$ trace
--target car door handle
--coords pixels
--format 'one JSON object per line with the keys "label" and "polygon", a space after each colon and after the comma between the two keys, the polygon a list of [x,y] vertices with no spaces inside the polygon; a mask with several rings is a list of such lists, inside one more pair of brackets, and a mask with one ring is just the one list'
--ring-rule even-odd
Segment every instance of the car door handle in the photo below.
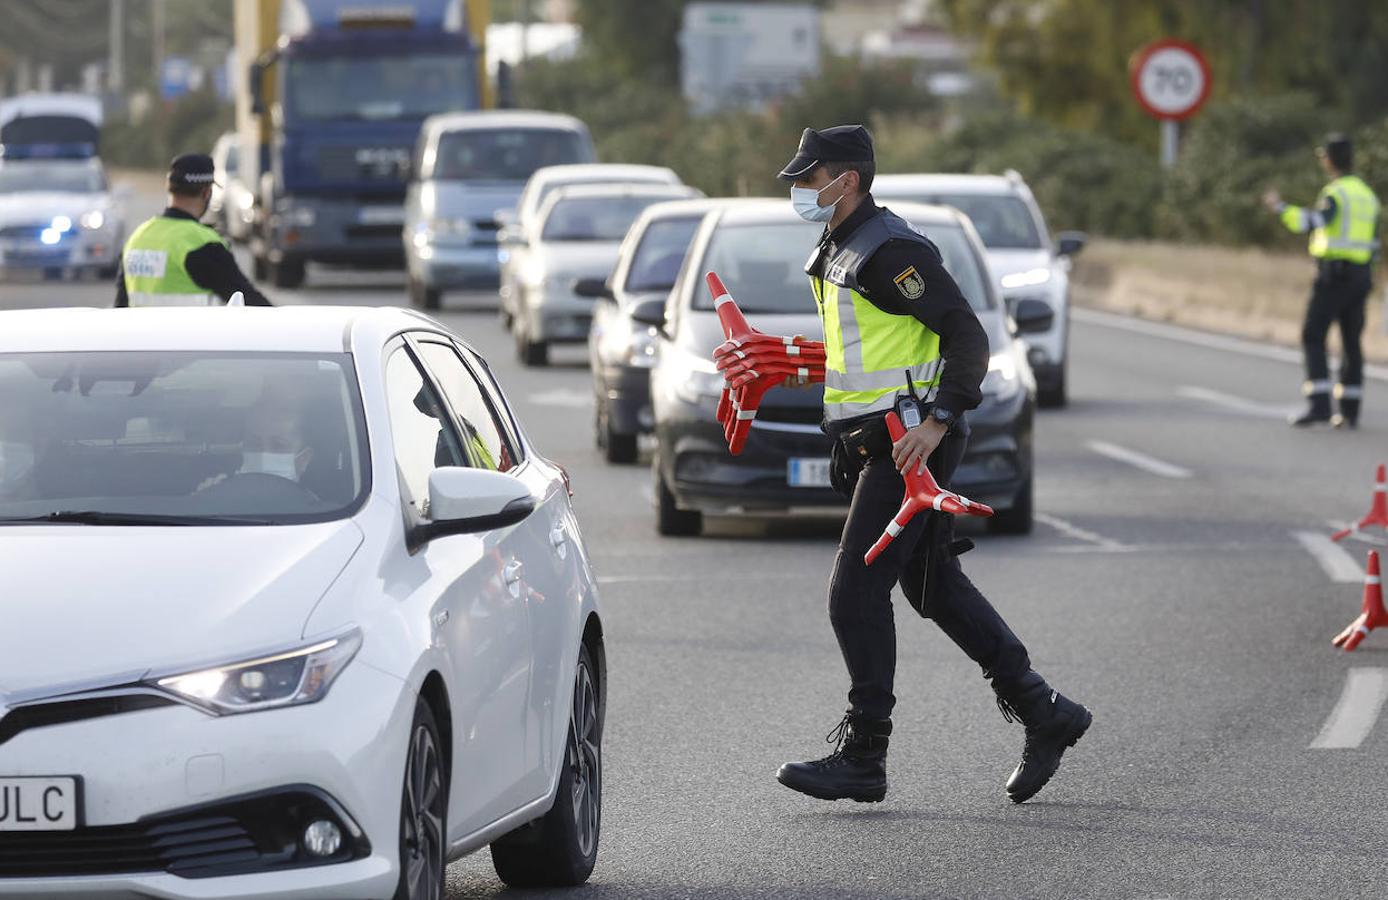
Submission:
{"label": "car door handle", "polygon": [[503,578],[511,595],[516,598],[520,597],[523,574],[523,563],[518,560],[513,560],[503,568]]}
{"label": "car door handle", "polygon": [[561,560],[565,560],[567,556],[568,535],[564,523],[555,524],[550,533],[550,540],[558,555]]}

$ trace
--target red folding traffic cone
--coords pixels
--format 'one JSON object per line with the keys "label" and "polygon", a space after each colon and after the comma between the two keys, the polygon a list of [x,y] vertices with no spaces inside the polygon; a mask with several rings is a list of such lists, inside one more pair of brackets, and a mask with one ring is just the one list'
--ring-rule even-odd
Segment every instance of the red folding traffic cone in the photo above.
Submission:
{"label": "red folding traffic cone", "polygon": [[[921,466],[919,472],[914,467],[904,473],[905,489],[902,506],[876,543],[866,552],[864,559],[866,564],[871,565],[880,554],[917,514],[927,509],[956,514],[985,517],[992,516],[994,511],[987,505],[975,502],[953,492],[942,489],[927,468]],[[885,418],[893,442],[902,439],[906,431],[895,412],[888,412]]]}
{"label": "red folding traffic cone", "polygon": [[1362,604],[1362,613],[1349,626],[1332,640],[1333,645],[1342,646],[1345,651],[1353,651],[1372,629],[1388,626],[1388,612],[1385,608],[1382,592],[1379,557],[1377,551],[1369,550]]}
{"label": "red folding traffic cone", "polygon": [[1377,526],[1388,530],[1388,487],[1385,483],[1386,466],[1381,463],[1377,469],[1377,474],[1372,503],[1370,512],[1357,523],[1332,535],[1331,540],[1338,541],[1369,526]]}

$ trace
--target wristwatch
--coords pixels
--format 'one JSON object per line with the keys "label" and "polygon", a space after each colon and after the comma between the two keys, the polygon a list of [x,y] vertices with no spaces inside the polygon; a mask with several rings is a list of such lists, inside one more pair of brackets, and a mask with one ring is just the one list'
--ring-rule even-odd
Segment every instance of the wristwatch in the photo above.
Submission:
{"label": "wristwatch", "polygon": [[951,411],[941,407],[937,406],[932,408],[929,415],[932,419],[945,427],[946,431],[950,430],[954,425],[957,419],[956,415]]}

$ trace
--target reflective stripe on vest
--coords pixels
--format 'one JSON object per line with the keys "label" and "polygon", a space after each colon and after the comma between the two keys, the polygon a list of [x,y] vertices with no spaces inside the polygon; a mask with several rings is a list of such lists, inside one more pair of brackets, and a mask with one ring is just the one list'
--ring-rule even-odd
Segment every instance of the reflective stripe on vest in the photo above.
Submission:
{"label": "reflective stripe on vest", "polygon": [[891,409],[898,395],[908,392],[907,371],[915,391],[926,399],[932,398],[943,369],[938,336],[913,317],[895,315],[881,311],[857,291],[812,276],[811,284],[825,333],[826,356],[825,409],[827,420],[836,421]]}
{"label": "reflective stripe on vest", "polygon": [[159,216],[144,222],[132,234],[125,246],[122,256],[125,284],[130,306],[207,306],[217,302],[212,294],[192,280],[184,267],[188,254],[210,243],[225,243],[215,230],[189,219]]}
{"label": "reflective stripe on vest", "polygon": [[1308,248],[1312,257],[1363,264],[1370,262],[1377,245],[1376,236],[1380,202],[1371,190],[1358,176],[1350,175],[1335,179],[1322,190],[1318,203],[1332,196],[1336,204],[1335,218],[1322,226],[1312,230]]}

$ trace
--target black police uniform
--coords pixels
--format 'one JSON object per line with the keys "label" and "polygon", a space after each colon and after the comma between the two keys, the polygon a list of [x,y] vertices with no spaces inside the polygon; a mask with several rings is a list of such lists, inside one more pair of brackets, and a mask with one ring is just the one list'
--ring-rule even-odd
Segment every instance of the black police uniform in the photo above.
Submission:
{"label": "black police uniform", "polygon": [[[270,302],[241,271],[232,253],[224,244],[211,242],[187,254],[183,265],[192,280],[201,287],[225,300],[229,300],[234,293],[241,292],[247,306],[272,306]],[[172,161],[168,175],[168,185],[200,186],[207,184],[216,171],[212,157],[202,154],[183,154]],[[116,275],[116,296],[114,306],[120,308],[130,306],[122,255]],[[162,217],[197,221],[196,217],[180,209],[169,207],[161,213]]]}
{"label": "black police uniform", "polygon": [[[880,414],[825,425],[835,441],[833,463],[835,485],[852,499],[829,588],[829,615],[850,675],[849,711],[834,734],[840,745],[824,760],[784,765],[777,777],[789,787],[823,799],[881,800],[885,793],[885,751],[891,730],[896,647],[891,591],[897,582],[916,611],[933,620],[980,667],[996,691],[1005,716],[1022,720],[1029,732],[1023,760],[1007,784],[1010,797],[1019,803],[1038,792],[1058,766],[1061,754],[1089,727],[1089,711],[1054,692],[1031,667],[1026,647],[964,573],[956,555],[972,544],[954,541],[951,516],[940,512],[916,517],[869,567],[862,558],[899,509],[905,484],[891,457],[892,443]],[[888,225],[893,237],[882,243],[856,271],[860,294],[884,313],[914,317],[939,336],[944,366],[932,406],[947,411],[954,423],[927,463],[939,483],[947,487],[964,454],[969,434],[966,412],[979,404],[990,353],[987,335],[933,243],[867,196],[841,224],[824,234],[806,270],[818,278],[847,242],[864,229]],[[842,126],[819,133],[807,128],[798,154],[780,175],[788,180],[807,175],[821,162],[871,160],[871,138],[861,126]],[[926,293],[916,297],[896,279],[912,267],[924,278]]]}

